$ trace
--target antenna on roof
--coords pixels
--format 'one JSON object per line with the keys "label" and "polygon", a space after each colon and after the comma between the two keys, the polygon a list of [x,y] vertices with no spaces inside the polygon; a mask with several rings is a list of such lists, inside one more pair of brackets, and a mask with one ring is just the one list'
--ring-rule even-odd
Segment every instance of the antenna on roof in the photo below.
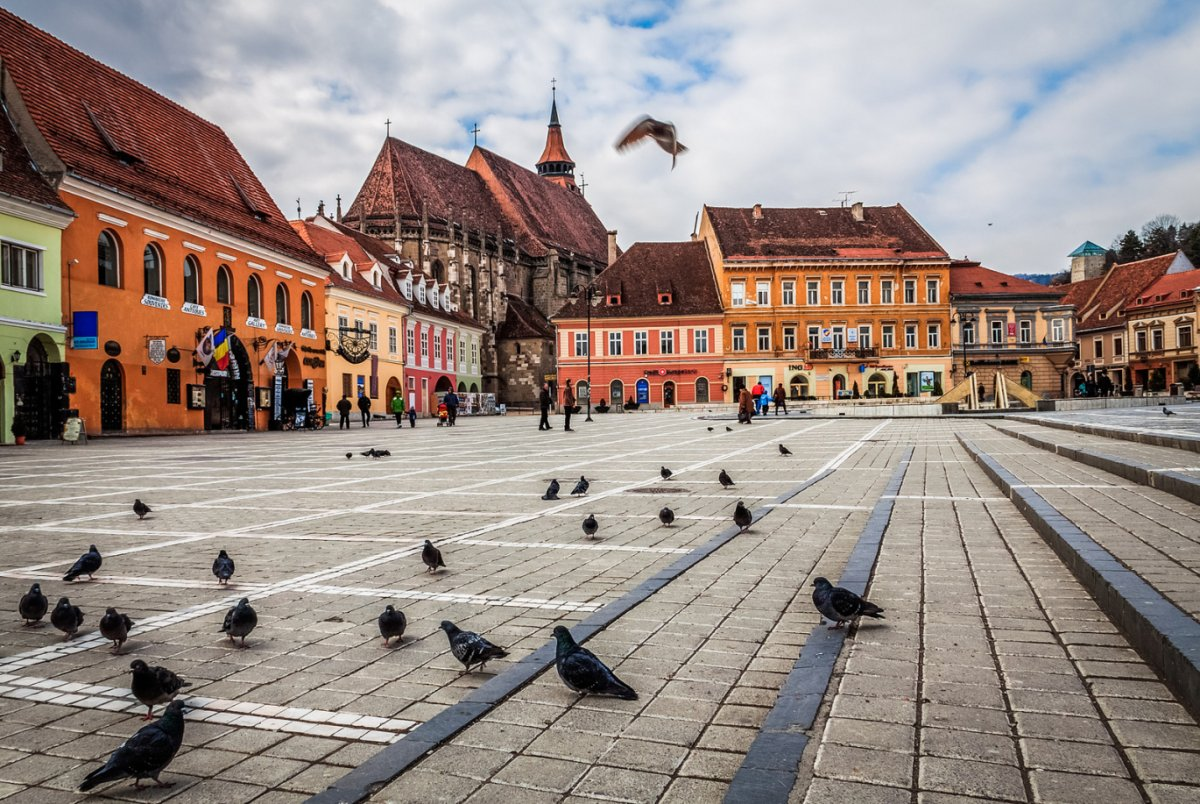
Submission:
{"label": "antenna on roof", "polygon": [[299,197],[296,199],[297,209],[297,219],[301,219],[303,217],[302,214],[301,200]]}
{"label": "antenna on roof", "polygon": [[840,200],[840,206],[845,208],[848,204],[850,196],[859,192],[856,190],[850,190],[848,191],[840,191],[837,193],[843,197]]}
{"label": "antenna on roof", "polygon": [[580,181],[578,186],[582,195],[586,196],[586,188],[588,185],[585,180],[585,174],[581,173],[580,176]]}

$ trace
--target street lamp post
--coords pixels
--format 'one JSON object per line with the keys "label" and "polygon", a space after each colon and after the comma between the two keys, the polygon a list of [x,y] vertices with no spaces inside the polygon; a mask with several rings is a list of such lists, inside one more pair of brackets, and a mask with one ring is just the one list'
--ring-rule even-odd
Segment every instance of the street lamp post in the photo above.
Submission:
{"label": "street lamp post", "polygon": [[591,337],[591,311],[597,292],[595,287],[589,284],[585,289],[585,302],[587,317],[587,365],[586,369],[587,377],[587,410],[585,422],[593,422],[591,414],[592,403],[591,399],[592,391],[591,360],[593,345]]}
{"label": "street lamp post", "polygon": [[960,345],[962,354],[963,378],[965,380],[968,374],[967,369],[967,344],[966,329],[969,325],[971,334],[973,340],[975,336],[974,324],[977,320],[977,316],[972,313],[964,313],[960,314],[956,314],[951,318],[952,324],[959,325],[960,339]]}

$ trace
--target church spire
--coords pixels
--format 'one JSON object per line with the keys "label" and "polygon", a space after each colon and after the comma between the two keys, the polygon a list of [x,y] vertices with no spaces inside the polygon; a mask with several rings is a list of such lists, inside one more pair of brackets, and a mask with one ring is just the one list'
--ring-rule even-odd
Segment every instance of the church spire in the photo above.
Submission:
{"label": "church spire", "polygon": [[545,147],[536,165],[539,175],[556,184],[578,191],[573,175],[575,164],[565,149],[556,101],[556,80],[552,80],[552,106]]}

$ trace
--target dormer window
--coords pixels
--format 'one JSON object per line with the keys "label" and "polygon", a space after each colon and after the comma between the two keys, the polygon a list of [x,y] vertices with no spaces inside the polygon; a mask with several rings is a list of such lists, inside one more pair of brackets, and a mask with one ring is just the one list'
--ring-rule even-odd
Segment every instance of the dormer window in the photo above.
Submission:
{"label": "dormer window", "polygon": [[442,308],[448,311],[452,309],[450,294],[448,286],[443,292],[442,297]]}
{"label": "dormer window", "polygon": [[422,303],[426,303],[426,293],[424,281],[417,286],[418,300]]}
{"label": "dormer window", "polygon": [[607,298],[607,306],[619,306],[621,303],[621,298],[620,294],[610,294]]}
{"label": "dormer window", "polygon": [[412,278],[410,273],[401,284],[401,290],[405,298],[412,301],[413,287]]}
{"label": "dormer window", "polygon": [[430,295],[430,300],[431,304],[434,309],[439,309],[440,305],[440,296],[435,287],[432,291]]}
{"label": "dormer window", "polygon": [[672,292],[658,292],[658,303],[661,305],[670,305],[672,302]]}
{"label": "dormer window", "polygon": [[377,267],[372,273],[371,278],[371,282],[374,288],[378,291],[381,287],[382,273]]}

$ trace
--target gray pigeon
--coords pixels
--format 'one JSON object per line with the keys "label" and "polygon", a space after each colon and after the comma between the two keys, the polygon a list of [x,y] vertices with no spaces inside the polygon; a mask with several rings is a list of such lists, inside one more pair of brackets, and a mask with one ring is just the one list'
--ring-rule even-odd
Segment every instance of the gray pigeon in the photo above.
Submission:
{"label": "gray pigeon", "polygon": [[719,474],[718,479],[721,485],[725,488],[735,485],[734,482],[724,469],[722,469]]}
{"label": "gray pigeon", "polygon": [[139,499],[135,499],[133,506],[134,513],[138,516],[139,520],[144,518],[147,513],[152,513],[152,509]]}
{"label": "gray pigeon", "polygon": [[738,501],[733,516],[734,521],[741,531],[747,530],[752,522],[752,514],[750,510],[744,506],[743,501]]}
{"label": "gray pigeon", "polygon": [[402,641],[404,632],[406,628],[406,617],[402,611],[397,611],[392,604],[388,604],[378,618],[378,627],[384,642],[384,647],[389,647],[389,640],[394,637],[398,639],[398,644]]}
{"label": "gray pigeon", "polygon": [[582,527],[583,531],[588,538],[593,538],[598,530],[598,523],[593,514],[589,514],[582,523]]}
{"label": "gray pigeon", "polygon": [[141,779],[152,778],[158,787],[168,787],[174,783],[159,781],[159,775],[170,763],[182,745],[184,729],[183,702],[172,702],[158,721],[145,725],[114,751],[108,761],[100,768],[91,772],[81,783],[78,789],[83,792],[103,783],[131,777],[135,778],[135,788],[139,788]]}
{"label": "gray pigeon", "polygon": [[678,155],[688,150],[677,138],[675,126],[671,123],[657,120],[647,116],[643,116],[634,122],[622,135],[615,146],[618,151],[623,151],[636,143],[648,138],[652,139],[659,147],[672,156],[672,170],[674,169]]}
{"label": "gray pigeon", "polygon": [[728,432],[732,432],[733,430],[734,429],[728,426],[725,426],[725,431]]}
{"label": "gray pigeon", "polygon": [[787,447],[782,444],[778,444],[780,455],[785,456],[789,456],[793,454]]}
{"label": "gray pigeon", "polygon": [[673,471],[664,466],[660,467],[660,473],[661,477],[665,480],[669,480],[673,475]]}
{"label": "gray pigeon", "polygon": [[658,516],[661,523],[665,526],[671,526],[675,517],[673,510],[666,506],[664,506],[660,511]]}
{"label": "gray pigeon", "polygon": [[94,544],[89,547],[88,552],[84,553],[74,564],[64,576],[63,581],[70,582],[82,575],[86,575],[92,581],[94,572],[98,570],[102,563],[102,557]]}
{"label": "gray pigeon", "polygon": [[440,550],[432,544],[430,540],[425,540],[421,555],[423,562],[431,573],[435,572],[440,568],[446,567]]}
{"label": "gray pigeon", "polygon": [[830,630],[841,628],[844,623],[860,616],[883,618],[884,610],[847,589],[833,586],[826,578],[818,577],[813,582],[814,591],[812,597],[815,606],[822,616],[834,624],[829,626]]}
{"label": "gray pigeon", "polygon": [[80,608],[71,604],[67,597],[61,597],[51,614],[51,623],[59,630],[65,633],[64,639],[68,640],[74,636],[84,621],[84,615]]}
{"label": "gray pigeon", "polygon": [[226,585],[231,577],[235,570],[235,563],[228,555],[225,549],[221,549],[212,566],[212,572],[217,579],[219,584]]}
{"label": "gray pigeon", "polygon": [[708,426],[707,429],[708,432],[713,432],[714,428],[712,426]]}
{"label": "gray pigeon", "polygon": [[557,479],[552,479],[545,493],[542,497],[543,500],[558,500],[558,493],[560,489],[560,486]]}
{"label": "gray pigeon", "polygon": [[346,451],[345,456],[347,460],[351,460],[353,456],[353,452],[347,452]]}
{"label": "gray pigeon", "polygon": [[577,644],[567,628],[560,625],[552,629],[556,640],[556,667],[560,677],[567,687],[578,693],[587,694],[608,695],[627,700],[638,700],[638,695],[634,690],[615,676],[613,672],[591,652]]}
{"label": "gray pigeon", "polygon": [[1169,416],[1176,415],[1174,411],[1170,410],[1166,405],[1163,405],[1162,410],[1165,415]]}
{"label": "gray pigeon", "polygon": [[119,655],[124,642],[128,639],[128,634],[135,623],[127,615],[119,613],[115,608],[109,606],[99,623],[99,630],[105,638],[113,641],[113,652]]}
{"label": "gray pigeon", "polygon": [[461,630],[452,621],[443,621],[439,626],[447,635],[452,653],[465,667],[464,673],[470,672],[473,665],[478,665],[479,670],[483,670],[487,662],[493,659],[504,658],[509,654],[503,649],[494,645],[477,633]]}
{"label": "gray pigeon", "polygon": [[589,481],[582,475],[581,476],[571,493],[572,496],[581,495],[586,495],[590,485]]}
{"label": "gray pigeon", "polygon": [[38,625],[48,610],[48,600],[42,592],[38,583],[33,583],[27,593],[22,596],[19,603],[19,614],[25,621],[24,626]]}
{"label": "gray pigeon", "polygon": [[148,707],[147,715],[142,719],[147,720],[152,719],[154,706],[171,702],[178,694],[181,689],[191,686],[191,682],[187,682],[168,669],[160,666],[150,666],[143,660],[135,659],[130,666],[132,672],[131,683],[131,691],[140,702]]}
{"label": "gray pigeon", "polygon": [[253,631],[257,624],[257,615],[254,609],[250,606],[248,598],[242,598],[235,606],[228,611],[224,619],[221,631],[228,635],[232,644],[236,636],[241,639],[240,647],[245,647],[245,638]]}

